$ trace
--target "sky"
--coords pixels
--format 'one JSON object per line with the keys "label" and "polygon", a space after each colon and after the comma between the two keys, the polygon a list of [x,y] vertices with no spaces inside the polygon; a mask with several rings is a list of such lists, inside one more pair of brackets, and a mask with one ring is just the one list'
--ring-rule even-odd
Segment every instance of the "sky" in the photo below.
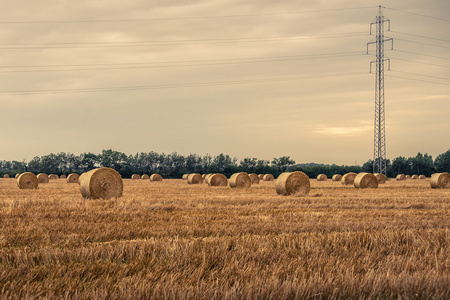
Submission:
{"label": "sky", "polygon": [[131,154],[147,152],[211,155],[225,154],[242,159],[246,157],[271,160],[276,157],[289,156],[298,163],[319,163],[345,165],[362,164],[373,157],[375,74],[370,72],[371,61],[375,60],[375,45],[366,46],[376,38],[370,35],[370,23],[374,21],[381,4],[384,17],[390,20],[390,31],[384,36],[393,38],[393,51],[390,42],[385,42],[385,58],[390,60],[390,70],[385,71],[386,132],[387,158],[415,156],[419,152],[435,156],[450,149],[450,17],[450,2],[445,0],[351,1],[347,0],[325,1],[267,1],[209,0],[171,1],[117,0],[71,1],[50,0],[34,1],[17,0],[2,3],[0,34],[0,160],[30,160],[34,157],[61,152],[80,154],[86,152],[100,153],[104,148]]}

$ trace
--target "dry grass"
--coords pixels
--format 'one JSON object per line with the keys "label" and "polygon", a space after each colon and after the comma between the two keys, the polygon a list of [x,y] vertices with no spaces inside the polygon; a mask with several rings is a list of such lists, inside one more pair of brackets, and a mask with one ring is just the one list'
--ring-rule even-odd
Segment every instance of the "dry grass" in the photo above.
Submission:
{"label": "dry grass", "polygon": [[300,197],[283,197],[276,194],[273,182],[263,182],[248,189],[210,188],[206,185],[188,185],[182,180],[165,180],[156,186],[148,181],[124,179],[124,197],[110,200],[84,200],[77,186],[61,181],[52,181],[34,190],[19,190],[14,179],[0,179],[0,298],[93,299],[152,299],[218,299],[307,299],[353,298],[376,299],[410,298],[423,299],[450,299],[450,189],[431,189],[429,180],[401,181],[390,180],[375,190],[360,190],[331,181],[321,182],[312,179],[310,194]]}

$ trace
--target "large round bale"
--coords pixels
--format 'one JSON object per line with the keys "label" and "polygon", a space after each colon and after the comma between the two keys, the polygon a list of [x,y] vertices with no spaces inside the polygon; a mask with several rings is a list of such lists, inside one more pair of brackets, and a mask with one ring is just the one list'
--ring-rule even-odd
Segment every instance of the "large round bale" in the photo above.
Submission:
{"label": "large round bale", "polygon": [[151,177],[147,174],[143,174],[141,177],[142,180],[147,180]]}
{"label": "large round bale", "polygon": [[191,174],[184,174],[182,177],[183,180],[187,180],[189,175]]}
{"label": "large round bale", "polygon": [[325,174],[320,174],[317,176],[317,180],[320,181],[327,181],[327,175]]}
{"label": "large round bale", "polygon": [[439,188],[446,189],[450,189],[450,174],[446,172],[442,172],[444,173],[438,173],[432,174],[430,182],[432,188]]}
{"label": "large round bale", "polygon": [[66,179],[67,177],[67,176],[63,174],[63,175],[60,176],[60,179]]}
{"label": "large round bale", "polygon": [[4,173],[3,178],[7,179],[5,178],[9,178],[11,177],[7,174],[5,174]]}
{"label": "large round bale", "polygon": [[190,173],[187,180],[188,182],[188,184],[202,184],[203,182],[203,176],[202,178],[201,174],[195,173],[191,174]]}
{"label": "large round bale", "polygon": [[264,174],[259,174],[258,176],[260,180],[263,180],[264,176]]}
{"label": "large round bale", "polygon": [[355,189],[356,188],[378,188],[378,181],[377,177],[373,174],[369,173],[360,173],[355,177],[354,182]]}
{"label": "large round bale", "polygon": [[309,193],[310,189],[310,184],[309,177],[305,173],[298,171],[293,172],[286,172],[281,174],[277,179],[275,183],[276,191],[278,195],[282,195],[286,196],[291,195],[305,195]]}
{"label": "large round bale", "polygon": [[30,172],[23,172],[17,179],[17,184],[20,189],[37,189],[39,183],[38,179],[36,175]]}
{"label": "large round bale", "polygon": [[78,183],[79,178],[80,176],[76,173],[72,173],[68,175],[66,180],[68,184],[69,183]]}
{"label": "large round bale", "polygon": [[49,181],[49,176],[47,174],[43,173],[39,173],[37,176],[39,183],[48,183]]}
{"label": "large round bale", "polygon": [[260,180],[259,176],[257,174],[253,173],[249,174],[249,176],[252,182],[252,184],[259,184]]}
{"label": "large round bale", "polygon": [[415,174],[411,176],[411,180],[412,179],[416,180],[419,179],[419,176]]}
{"label": "large round bale", "polygon": [[60,177],[56,174],[51,174],[48,176],[49,180],[54,180],[59,178]]}
{"label": "large round bale", "polygon": [[426,179],[426,176],[424,175],[419,175],[419,179]]}
{"label": "large round bale", "polygon": [[22,173],[18,173],[15,175],[15,179],[17,179],[21,174]]}
{"label": "large round bale", "polygon": [[103,167],[103,168],[94,169],[88,172],[82,174],[79,179],[80,183],[80,190],[83,197],[89,199],[96,199],[100,198],[104,199],[117,198],[122,196],[123,192],[123,181],[121,175],[116,171],[110,168]]}
{"label": "large round bale", "polygon": [[263,177],[263,181],[274,181],[274,176],[271,174],[265,174]]}
{"label": "large round bale", "polygon": [[332,181],[340,181],[342,179],[342,175],[340,174],[334,174],[332,177]]}
{"label": "large round bale", "polygon": [[208,185],[213,187],[222,186],[227,186],[228,184],[228,180],[226,176],[222,174],[218,173],[214,174],[212,174],[212,175],[208,177],[207,183]]}
{"label": "large round bale", "polygon": [[[242,189],[250,188],[252,184],[252,182],[250,176],[245,172],[241,172],[237,173],[234,173],[230,178],[229,183],[231,188],[244,188]],[[266,177],[266,175],[270,175],[271,174],[267,174],[263,177]]]}
{"label": "large round bale", "polygon": [[406,176],[403,174],[399,174],[396,176],[396,180],[399,181],[401,181],[406,179]]}
{"label": "large round bale", "polygon": [[380,173],[375,173],[374,175],[377,179],[379,184],[385,184],[386,180],[386,178],[384,174]]}
{"label": "large round bale", "polygon": [[136,174],[133,174],[131,177],[132,180],[136,180],[140,179],[140,175]]}
{"label": "large round bale", "polygon": [[353,172],[349,172],[349,173],[344,174],[341,179],[341,184],[346,185],[352,185],[354,184],[354,180],[357,175],[357,174]]}
{"label": "large round bale", "polygon": [[154,182],[158,181],[159,182],[163,180],[163,178],[160,174],[154,173],[156,174],[152,174],[150,177],[150,181]]}

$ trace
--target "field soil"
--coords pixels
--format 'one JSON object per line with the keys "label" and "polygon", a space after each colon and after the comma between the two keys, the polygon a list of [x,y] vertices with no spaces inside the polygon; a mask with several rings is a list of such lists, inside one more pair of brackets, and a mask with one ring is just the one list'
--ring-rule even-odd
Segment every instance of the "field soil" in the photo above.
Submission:
{"label": "field soil", "polygon": [[390,180],[376,189],[358,189],[328,180],[323,183],[311,178],[311,192],[306,196],[277,196],[273,182],[261,182],[247,190],[187,184],[184,180],[164,180],[160,182],[124,179],[124,197],[108,200],[84,200],[77,184],[69,184],[63,179],[51,180],[46,184],[40,184],[37,190],[19,190],[15,179],[0,179],[0,299],[9,299],[261,299],[450,299],[450,190],[431,189],[429,179],[400,181]]}

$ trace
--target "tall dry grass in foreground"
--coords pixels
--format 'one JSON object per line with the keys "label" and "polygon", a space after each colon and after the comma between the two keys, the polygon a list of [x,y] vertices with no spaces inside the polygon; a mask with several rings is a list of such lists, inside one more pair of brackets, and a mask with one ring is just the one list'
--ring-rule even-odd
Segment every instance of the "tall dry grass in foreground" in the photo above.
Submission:
{"label": "tall dry grass in foreground", "polygon": [[124,197],[112,200],[83,200],[78,185],[67,184],[65,180],[56,180],[39,186],[38,190],[19,190],[14,179],[0,179],[0,298],[40,298],[57,299],[64,298],[195,299],[296,299],[362,298],[367,299],[405,298],[410,299],[450,299],[450,190],[435,190],[430,188],[429,180],[390,181],[375,190],[360,190],[329,180],[325,182],[312,181],[308,197],[283,197],[276,194],[273,182],[262,182],[245,191],[223,187],[213,188],[206,185],[188,185],[184,180],[166,180],[159,182],[124,180]]}

